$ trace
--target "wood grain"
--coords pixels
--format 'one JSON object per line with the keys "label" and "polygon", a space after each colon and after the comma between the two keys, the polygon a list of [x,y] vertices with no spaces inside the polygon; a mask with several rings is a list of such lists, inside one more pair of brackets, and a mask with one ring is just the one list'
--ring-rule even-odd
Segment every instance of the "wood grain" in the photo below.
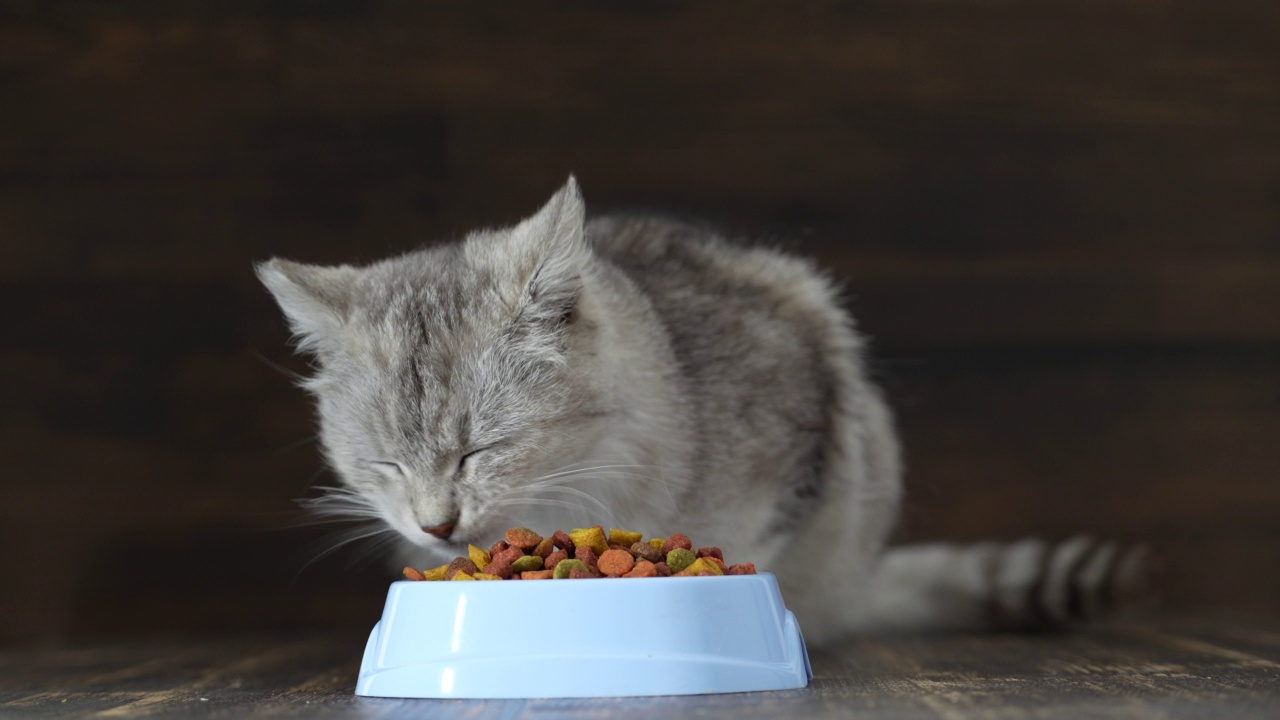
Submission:
{"label": "wood grain", "polygon": [[736,235],[770,238],[816,260],[847,284],[850,306],[873,341],[872,365],[896,407],[905,440],[910,498],[902,539],[1008,537],[1081,531],[1152,540],[1171,556],[1169,599],[1175,606],[1275,613],[1280,598],[1280,384],[1280,43],[1280,6],[1268,0],[987,2],[721,2],[522,5],[122,0],[110,3],[9,0],[0,11],[0,417],[0,643],[64,642],[85,636],[363,627],[380,602],[382,568],[347,569],[345,555],[298,572],[319,532],[285,530],[319,467],[310,408],[284,372],[307,370],[289,351],[279,314],[251,276],[250,262],[278,254],[318,262],[364,261],[523,216],[575,171],[594,211],[658,211],[707,220]]}
{"label": "wood grain", "polygon": [[792,691],[683,697],[458,701],[359,698],[352,695],[363,638],[357,635],[225,639],[187,643],[141,643],[0,654],[0,711],[22,717],[265,717],[532,718],[653,717],[841,718],[848,717],[952,719],[977,716],[1007,720],[1093,717],[1164,718],[1272,718],[1280,700],[1280,625],[1188,617],[1138,625],[1118,625],[1075,634],[924,637],[866,637],[811,656],[815,677],[808,688]]}

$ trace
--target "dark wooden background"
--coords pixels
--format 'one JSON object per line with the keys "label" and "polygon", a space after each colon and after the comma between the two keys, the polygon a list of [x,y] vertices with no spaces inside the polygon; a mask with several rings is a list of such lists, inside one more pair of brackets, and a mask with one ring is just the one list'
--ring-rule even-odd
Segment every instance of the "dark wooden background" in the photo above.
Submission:
{"label": "dark wooden background", "polygon": [[574,171],[594,209],[653,209],[711,219],[733,232],[786,238],[849,281],[852,307],[874,342],[876,372],[897,407],[907,447],[911,503],[901,537],[975,539],[1088,532],[1157,541],[1171,557],[1169,602],[1185,609],[1274,613],[1280,601],[1280,6],[1274,0],[776,3],[406,3],[309,0],[56,2],[4,0],[0,19],[0,645],[60,642],[95,636],[370,626],[381,605],[385,568],[341,555],[298,571],[318,531],[286,529],[319,466],[308,401],[272,363],[299,370],[276,309],[251,276],[250,262],[278,254],[313,261],[367,260],[529,213]]}

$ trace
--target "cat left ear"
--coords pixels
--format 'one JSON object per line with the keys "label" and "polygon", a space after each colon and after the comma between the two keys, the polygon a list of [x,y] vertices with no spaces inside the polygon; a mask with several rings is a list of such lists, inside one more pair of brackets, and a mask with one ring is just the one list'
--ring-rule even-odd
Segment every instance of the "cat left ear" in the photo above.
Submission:
{"label": "cat left ear", "polygon": [[571,175],[568,181],[535,215],[519,224],[513,234],[531,251],[532,271],[528,279],[528,297],[533,317],[559,323],[571,318],[583,286],[583,275],[589,265],[591,253],[585,237],[585,205],[575,178]]}
{"label": "cat left ear", "polygon": [[300,349],[314,352],[322,349],[334,339],[345,324],[358,270],[348,265],[331,267],[308,265],[275,258],[255,266],[257,276],[272,294],[281,308],[298,338]]}

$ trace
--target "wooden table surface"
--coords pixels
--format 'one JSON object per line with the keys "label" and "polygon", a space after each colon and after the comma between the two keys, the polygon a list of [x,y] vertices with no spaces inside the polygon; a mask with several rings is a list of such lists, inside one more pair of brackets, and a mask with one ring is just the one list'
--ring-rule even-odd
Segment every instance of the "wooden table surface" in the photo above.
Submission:
{"label": "wooden table surface", "polygon": [[[0,654],[0,717],[37,718],[83,717],[252,717],[536,718],[593,717],[733,718],[748,717],[827,718],[1071,718],[1094,717],[1175,718],[1280,718],[1280,622],[1172,618],[1135,624],[1106,626],[1068,634],[857,638],[840,649],[812,654],[815,677],[809,688],[793,691],[702,696],[619,699],[456,701],[359,698],[352,695],[363,639],[349,636],[204,639],[199,641],[134,642],[65,649],[11,651]],[[521,668],[523,672],[575,671],[588,683],[590,668]]]}

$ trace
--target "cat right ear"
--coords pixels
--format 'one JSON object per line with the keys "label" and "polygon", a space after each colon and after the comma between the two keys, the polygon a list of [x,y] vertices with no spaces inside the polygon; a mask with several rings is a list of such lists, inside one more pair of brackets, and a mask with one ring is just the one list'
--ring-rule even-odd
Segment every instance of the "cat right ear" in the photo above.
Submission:
{"label": "cat right ear", "polygon": [[332,267],[309,265],[274,258],[255,266],[257,276],[275,298],[298,339],[299,348],[305,351],[315,352],[320,350],[341,331],[346,322],[354,285],[359,270],[348,265]]}

